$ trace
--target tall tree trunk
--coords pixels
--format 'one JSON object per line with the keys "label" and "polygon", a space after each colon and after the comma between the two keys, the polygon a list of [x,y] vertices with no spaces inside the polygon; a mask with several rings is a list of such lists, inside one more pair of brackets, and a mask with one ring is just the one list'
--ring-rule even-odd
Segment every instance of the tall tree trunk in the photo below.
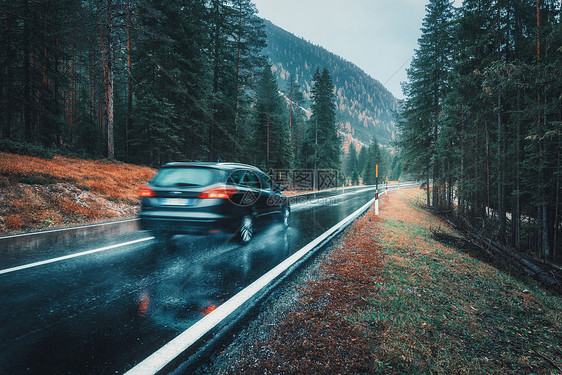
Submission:
{"label": "tall tree trunk", "polygon": [[[557,143],[556,168],[556,197],[554,200],[554,225],[552,229],[553,230],[552,253],[552,259],[555,260],[558,254],[558,232],[559,220],[558,220],[560,205],[560,159],[562,156],[560,150],[562,147],[560,140],[560,132],[558,132]],[[561,120],[562,115],[557,117]]]}
{"label": "tall tree trunk", "polygon": [[560,132],[558,132],[557,139],[557,163],[556,170],[555,201],[554,212],[553,235],[552,260],[556,260],[558,250],[559,216],[560,194],[560,178],[561,168],[560,170],[561,148],[562,148]]}
{"label": "tall tree trunk", "polygon": [[[59,92],[59,80],[55,78],[54,83],[54,97],[53,95],[55,114],[55,128],[56,126],[55,135],[55,141],[57,146],[60,146],[62,143],[62,138],[60,122],[60,117]],[[57,37],[56,41],[54,61],[54,70],[56,75],[58,75],[59,65],[59,40]]]}
{"label": "tall tree trunk", "polygon": [[439,204],[439,163],[437,157],[437,145],[438,131],[438,127],[437,122],[434,126],[434,145],[435,149],[433,155],[433,203],[432,201],[433,207],[437,207]]}
{"label": "tall tree trunk", "polygon": [[[520,170],[521,157],[520,153],[521,131],[521,121],[519,116],[516,122],[516,137],[515,144],[516,158],[514,166],[514,179],[513,183],[514,187],[514,192],[512,197],[513,201],[512,218],[512,241],[516,249],[520,249],[521,243],[521,224],[520,191],[521,187],[520,185],[521,181]],[[518,87],[517,100],[517,112],[521,112],[521,97],[520,90]]]}
{"label": "tall tree trunk", "polygon": [[75,42],[73,39],[73,49],[71,63],[71,79],[70,77],[71,84],[70,97],[69,95],[70,105],[69,117],[70,127],[70,132],[69,141],[72,142],[74,134],[74,117],[75,95],[75,80],[76,52]]}
{"label": "tall tree trunk", "polygon": [[114,94],[113,61],[114,50],[113,41],[113,31],[112,8],[112,0],[108,0],[107,15],[107,28],[108,34],[107,39],[108,43],[107,64],[107,72],[108,76],[107,89],[108,93],[107,114],[108,119],[107,130],[107,154],[109,159],[114,159]]}
{"label": "tall tree trunk", "polygon": [[465,152],[464,148],[465,144],[464,131],[465,117],[463,113],[461,124],[461,128],[460,141],[461,149],[460,156],[461,154],[460,163],[460,174],[458,188],[457,192],[458,196],[458,205],[460,214],[463,215],[465,214],[465,208],[463,202],[466,197],[464,196],[465,192],[465,181],[464,172],[465,156],[464,152]]}
{"label": "tall tree trunk", "polygon": [[127,105],[126,122],[125,133],[126,161],[130,163],[129,140],[129,133],[132,128],[132,120],[133,98],[133,84],[131,66],[131,40],[130,33],[131,21],[130,0],[127,0],[126,6],[127,26],[127,71],[128,75],[127,82]]}
{"label": "tall tree trunk", "polygon": [[485,201],[486,213],[486,217],[489,217],[490,199],[490,155],[489,136],[489,132],[488,123],[489,122],[485,121],[485,146],[486,150],[485,167],[486,178],[485,187],[486,185],[485,192],[486,196]]}
{"label": "tall tree trunk", "polygon": [[502,112],[502,93],[501,84],[498,84],[497,113],[497,129],[498,133],[497,154],[497,206],[499,223],[498,232],[498,239],[503,240],[505,236],[506,223],[505,202],[504,196],[505,192],[503,165],[503,149],[502,151],[503,137]]}
{"label": "tall tree trunk", "polygon": [[[100,46],[102,59],[102,63],[104,76],[104,88],[106,108],[109,101],[108,82],[108,71],[104,45],[104,41],[102,29],[101,17],[98,12],[98,22],[100,37]],[[99,107],[99,119],[100,129],[102,136],[102,140],[101,144],[104,144],[103,140],[106,139],[107,132],[105,119],[106,115],[105,109],[100,100]],[[106,154],[107,150],[107,146],[101,149],[102,154]]]}
{"label": "tall tree trunk", "polygon": [[31,40],[30,21],[29,19],[30,15],[29,0],[23,0],[24,4],[24,13],[26,17],[24,20],[24,34],[23,38],[24,44],[24,93],[24,140],[31,143],[32,139],[31,105]]}
{"label": "tall tree trunk", "polygon": [[213,115],[214,121],[211,123],[209,131],[209,160],[217,160],[217,154],[214,143],[216,134],[218,131],[216,122],[218,122],[217,115],[219,110],[217,104],[217,95],[219,91],[220,60],[220,51],[221,47],[220,36],[221,27],[220,12],[220,0],[213,0],[213,10],[215,19],[214,20],[215,23],[213,31],[213,75],[212,92],[215,97],[214,102],[214,108]]}
{"label": "tall tree trunk", "polygon": [[[546,190],[546,178],[545,171],[547,166],[546,151],[546,139],[542,141],[539,140],[539,175],[540,197],[540,214],[539,219],[540,224],[541,252],[545,260],[550,258],[549,236],[548,215],[548,194]],[[541,63],[542,56],[541,55],[541,17],[540,0],[536,0],[537,22],[537,61],[539,68],[539,75],[542,74]],[[546,130],[546,113],[541,119],[541,108],[542,100],[547,100],[542,98],[543,87],[539,87],[539,92],[537,100],[538,104],[539,117],[538,120],[539,138],[544,134],[543,130]]]}
{"label": "tall tree trunk", "polygon": [[15,29],[15,18],[13,14],[7,12],[6,17],[6,27],[3,33],[4,37],[4,48],[7,60],[2,68],[4,77],[3,79],[1,91],[2,97],[1,119],[2,133],[3,138],[7,139],[11,139],[11,133],[13,114],[13,93],[13,76],[12,65],[16,58],[15,50],[12,45],[11,34]]}
{"label": "tall tree trunk", "polygon": [[427,174],[426,185],[426,192],[427,204],[428,208],[431,204],[430,193],[430,174],[428,170]]}
{"label": "tall tree trunk", "polygon": [[[236,72],[236,85],[235,118],[235,125],[236,137],[238,133],[239,100],[240,80],[240,68],[241,48],[242,26],[242,0],[239,0],[239,17],[238,42],[237,49]],[[235,156],[236,154],[236,143],[234,146]]]}

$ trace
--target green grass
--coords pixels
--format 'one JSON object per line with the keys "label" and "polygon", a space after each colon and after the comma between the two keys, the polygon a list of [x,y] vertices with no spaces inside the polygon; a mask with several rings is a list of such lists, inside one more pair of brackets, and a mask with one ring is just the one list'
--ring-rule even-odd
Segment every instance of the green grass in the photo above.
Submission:
{"label": "green grass", "polygon": [[533,281],[501,270],[485,262],[487,256],[467,244],[452,237],[441,243],[435,240],[432,231],[396,220],[381,222],[382,230],[398,230],[415,243],[400,246],[396,242],[382,243],[385,255],[384,274],[385,283],[377,285],[380,293],[378,297],[370,300],[370,309],[359,312],[354,318],[372,329],[374,367],[376,373],[425,374],[433,373],[454,374],[477,374],[484,373],[507,374],[555,374],[562,372],[562,298],[549,292]]}

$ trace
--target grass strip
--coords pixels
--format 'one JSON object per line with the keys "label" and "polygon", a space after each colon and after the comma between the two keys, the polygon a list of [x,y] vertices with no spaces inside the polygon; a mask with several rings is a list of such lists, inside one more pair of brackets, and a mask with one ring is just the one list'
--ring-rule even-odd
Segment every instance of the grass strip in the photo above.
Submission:
{"label": "grass strip", "polygon": [[[373,354],[374,362],[374,373],[442,373],[453,374],[495,373],[499,374],[560,373],[562,364],[562,299],[544,289],[534,281],[499,269],[483,261],[478,249],[459,239],[452,229],[447,228],[435,218],[412,204],[411,193],[397,192],[390,201],[383,215],[385,219],[379,223],[381,234],[379,240],[384,252],[383,281],[378,287],[378,295],[369,299],[370,307],[357,312],[356,320],[372,327],[377,331]],[[437,226],[442,226],[449,236],[433,236]]]}

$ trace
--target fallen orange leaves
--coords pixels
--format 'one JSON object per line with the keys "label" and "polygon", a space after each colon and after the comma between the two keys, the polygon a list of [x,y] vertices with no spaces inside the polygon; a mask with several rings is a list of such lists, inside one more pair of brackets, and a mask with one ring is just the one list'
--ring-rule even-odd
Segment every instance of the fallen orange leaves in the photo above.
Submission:
{"label": "fallen orange leaves", "polygon": [[376,297],[376,289],[372,286],[377,282],[381,282],[380,267],[383,255],[376,240],[375,223],[379,220],[372,209],[359,219],[348,229],[340,242],[332,246],[328,259],[320,265],[319,277],[306,283],[300,290],[300,297],[296,304],[282,321],[272,329],[267,340],[254,344],[240,361],[224,372],[238,374],[288,373],[310,374],[369,373],[372,369],[372,349],[369,339],[374,331],[355,318],[356,312],[369,305],[368,299]]}
{"label": "fallen orange leaves", "polygon": [[138,188],[150,180],[156,171],[152,168],[132,165],[108,160],[88,160],[59,156],[49,159],[4,153],[0,153],[0,234],[7,234],[25,230],[32,230],[69,225],[82,224],[100,220],[128,218],[135,216],[138,199],[137,194]]}

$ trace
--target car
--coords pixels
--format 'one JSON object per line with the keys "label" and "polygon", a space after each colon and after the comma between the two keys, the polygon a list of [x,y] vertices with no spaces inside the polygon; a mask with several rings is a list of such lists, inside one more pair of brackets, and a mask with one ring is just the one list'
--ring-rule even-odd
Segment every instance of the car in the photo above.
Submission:
{"label": "car", "polygon": [[243,244],[250,242],[256,230],[271,223],[279,223],[286,228],[290,225],[290,201],[282,192],[285,188],[281,185],[275,185],[268,175],[256,167],[244,164],[219,162],[173,162],[162,165],[149,183],[141,188],[139,192],[141,203],[139,214],[141,229],[150,231],[158,240],[167,241],[175,234],[196,234],[227,233]]}

